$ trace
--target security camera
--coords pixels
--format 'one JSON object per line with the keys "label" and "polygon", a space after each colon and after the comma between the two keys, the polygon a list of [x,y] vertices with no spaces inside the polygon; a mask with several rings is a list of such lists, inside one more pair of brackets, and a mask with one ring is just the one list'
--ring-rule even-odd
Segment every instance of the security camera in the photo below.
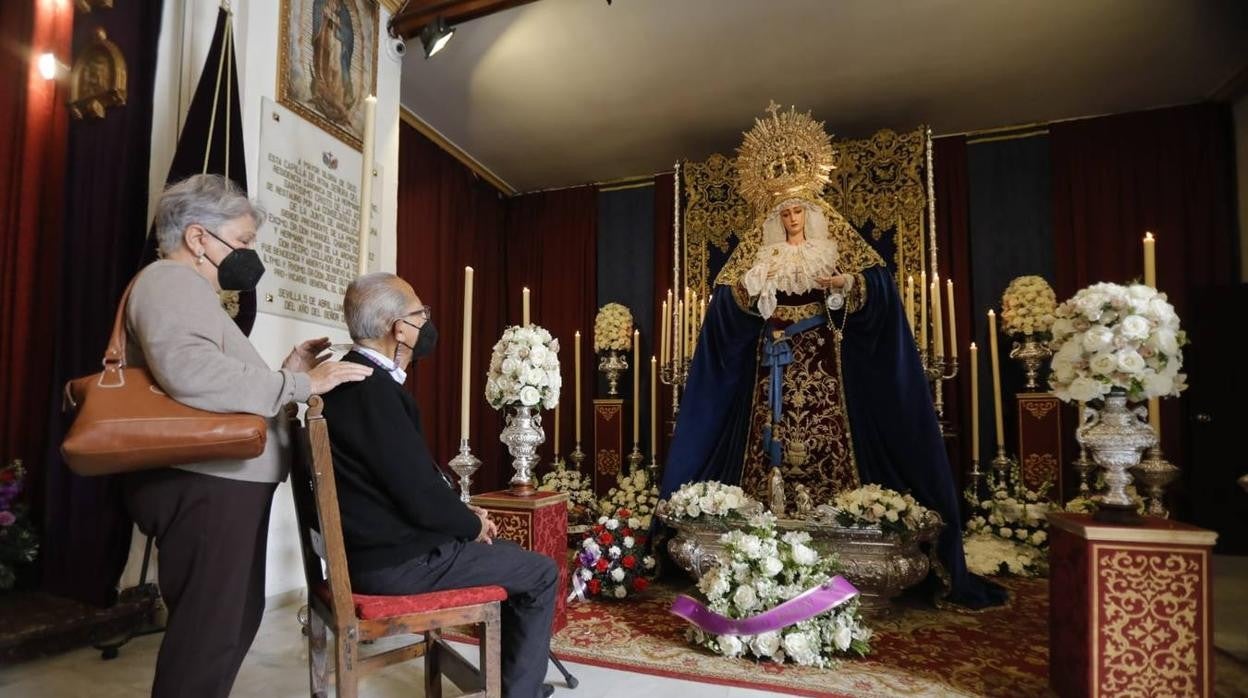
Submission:
{"label": "security camera", "polygon": [[390,37],[386,43],[387,52],[390,57],[396,61],[401,62],[406,52],[406,43],[402,38],[394,37]]}

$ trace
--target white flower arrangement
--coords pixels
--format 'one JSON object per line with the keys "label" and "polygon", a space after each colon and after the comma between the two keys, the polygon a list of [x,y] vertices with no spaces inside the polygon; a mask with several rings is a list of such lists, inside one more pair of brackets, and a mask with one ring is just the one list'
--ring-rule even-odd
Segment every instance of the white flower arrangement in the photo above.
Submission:
{"label": "white flower arrangement", "polygon": [[627,307],[618,303],[608,303],[598,310],[594,326],[594,349],[597,354],[606,351],[628,351],[631,347],[633,328],[633,321],[631,313]]}
{"label": "white flower arrangement", "polygon": [[534,407],[540,405],[546,409],[553,409],[558,402],[562,382],[558,355],[559,342],[540,326],[530,325],[525,327],[509,326],[494,346],[487,375],[485,395],[490,405],[496,409],[519,406]]}
{"label": "white flower arrangement", "polygon": [[659,515],[675,520],[687,520],[710,517],[742,519],[754,513],[761,512],[763,505],[744,493],[740,487],[728,485],[715,481],[685,483],[666,500],[658,504]]}
{"label": "white flower arrangement", "polygon": [[1056,303],[1056,294],[1044,278],[1030,275],[1015,278],[1008,286],[1002,297],[1001,331],[1008,335],[1046,335],[1050,332],[1055,319]]}
{"label": "white flower arrangement", "polygon": [[820,511],[833,517],[840,526],[863,528],[879,528],[885,532],[905,535],[916,532],[931,517],[939,517],[936,513],[922,506],[911,496],[874,484],[868,484],[855,489],[839,493],[833,500],[830,507],[826,506],[820,507]]}
{"label": "white flower arrangement", "polygon": [[653,513],[659,500],[657,483],[650,483],[648,471],[640,468],[631,475],[621,473],[617,478],[617,485],[609,490],[606,497],[599,501],[599,512],[604,515],[611,515],[621,508],[630,510],[642,523],[634,528],[649,530]]}
{"label": "white flower arrangement", "polygon": [[986,575],[1007,574],[1022,576],[1043,575],[1047,573],[1048,513],[1056,508],[1047,498],[1048,483],[1037,490],[1028,489],[1023,482],[1021,469],[1015,462],[1007,474],[1005,482],[996,484],[989,499],[978,501],[976,493],[969,488],[966,495],[976,508],[976,514],[965,524],[964,549],[968,566],[974,573]]}
{"label": "white flower arrangement", "polygon": [[569,495],[569,521],[583,522],[587,523],[591,514],[596,508],[597,498],[593,491],[591,478],[579,470],[565,468],[560,462],[560,466],[544,474],[538,489],[540,491],[565,493]]}
{"label": "white flower arrangement", "polygon": [[[809,544],[811,539],[807,532],[792,531],[777,535],[774,515],[763,513],[751,518],[747,529],[730,531],[722,536],[725,562],[704,574],[698,584],[699,590],[706,596],[710,610],[731,618],[744,618],[762,613],[828,580],[839,569],[834,557],[822,558]],[[859,600],[855,599],[811,618],[777,630],[755,635],[714,635],[693,627],[686,630],[689,641],[728,657],[753,657],[760,660],[781,663],[788,661],[805,666],[828,667],[839,656],[866,656],[870,651],[871,629],[864,624],[859,612]]]}
{"label": "white flower arrangement", "polygon": [[1182,348],[1188,341],[1180,328],[1178,316],[1164,294],[1142,284],[1124,285],[1099,283],[1082,290],[1056,308],[1051,347],[1055,350],[1049,381],[1055,395],[1064,401],[1086,402],[1100,399],[1115,388],[1125,391],[1130,402],[1156,397],[1176,396],[1186,388],[1186,376],[1179,372],[1182,367]]}
{"label": "white flower arrangement", "polygon": [[647,537],[645,528],[637,517],[627,509],[622,508],[607,516],[602,516],[585,534],[576,557],[577,566],[573,574],[573,589],[584,596],[623,599],[632,593],[644,591],[649,583],[648,577],[653,575],[656,565],[656,560],[645,552]]}
{"label": "white flower arrangement", "polygon": [[1030,577],[1044,574],[1047,569],[1047,551],[1032,545],[1006,539],[990,533],[971,533],[964,538],[963,545],[967,568],[972,573],[987,576],[1007,574],[1023,577]]}

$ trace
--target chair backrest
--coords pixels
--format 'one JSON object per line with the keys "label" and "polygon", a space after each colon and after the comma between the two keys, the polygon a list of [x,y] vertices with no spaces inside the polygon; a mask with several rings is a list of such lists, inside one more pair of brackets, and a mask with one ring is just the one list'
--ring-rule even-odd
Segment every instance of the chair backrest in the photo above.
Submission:
{"label": "chair backrest", "polygon": [[297,417],[297,411],[292,409],[288,414],[294,445],[294,455],[291,471],[293,496],[310,605],[318,587],[328,588],[331,598],[330,607],[333,613],[335,630],[354,626],[356,622],[334,475],[332,454],[327,423],[322,413],[324,404],[320,396],[311,396],[302,423]]}

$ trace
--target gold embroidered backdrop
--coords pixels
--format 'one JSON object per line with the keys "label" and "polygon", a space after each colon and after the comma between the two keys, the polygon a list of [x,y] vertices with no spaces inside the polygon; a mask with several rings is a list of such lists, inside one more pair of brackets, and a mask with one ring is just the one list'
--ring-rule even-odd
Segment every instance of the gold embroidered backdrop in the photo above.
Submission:
{"label": "gold embroidered backdrop", "polygon": [[[927,261],[924,246],[924,216],[928,204],[925,161],[926,127],[900,133],[883,129],[867,139],[834,141],[837,167],[823,198],[861,232],[865,240],[887,260],[900,285],[907,274],[918,276]],[[707,297],[714,278],[755,218],[748,204],[736,192],[737,175],[733,159],[716,153],[702,162],[682,162],[682,198],[684,213],[681,227],[680,284],[691,288],[698,297]]]}

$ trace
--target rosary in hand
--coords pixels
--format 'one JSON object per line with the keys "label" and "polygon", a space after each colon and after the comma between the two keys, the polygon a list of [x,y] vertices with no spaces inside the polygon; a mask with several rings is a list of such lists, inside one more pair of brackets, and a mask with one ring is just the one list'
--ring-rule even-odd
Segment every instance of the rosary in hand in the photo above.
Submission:
{"label": "rosary in hand", "polygon": [[848,317],[848,312],[843,312],[840,327],[837,327],[833,313],[844,309],[846,298],[843,287],[834,287],[829,284],[829,287],[825,289],[825,306],[827,310],[828,318],[828,325],[832,327],[838,340],[843,332],[847,323]]}

